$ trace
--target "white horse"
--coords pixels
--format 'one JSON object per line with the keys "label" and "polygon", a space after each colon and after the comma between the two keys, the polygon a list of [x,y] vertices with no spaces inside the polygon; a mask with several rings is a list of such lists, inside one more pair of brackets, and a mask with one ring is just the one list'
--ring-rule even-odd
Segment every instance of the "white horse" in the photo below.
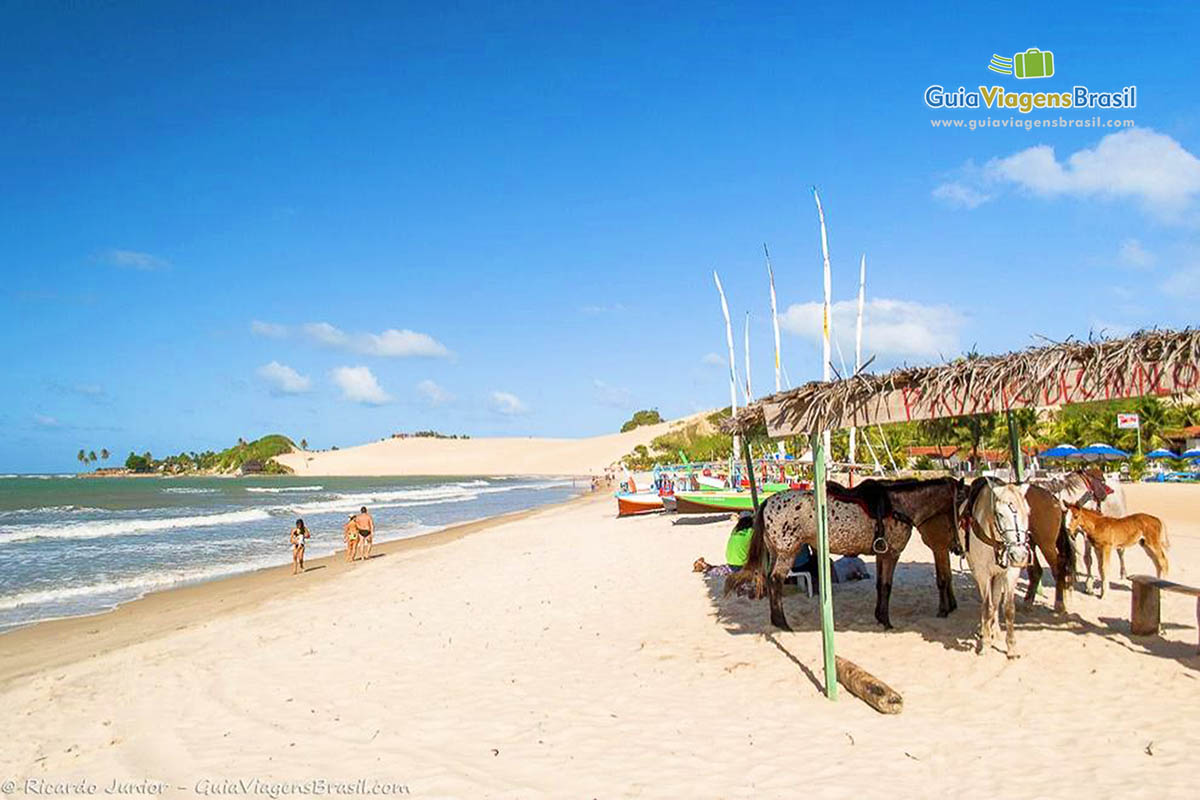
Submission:
{"label": "white horse", "polygon": [[977,652],[981,654],[991,645],[1001,601],[1006,619],[1006,651],[1009,659],[1018,658],[1014,631],[1016,584],[1022,568],[1030,564],[1029,508],[1022,487],[980,477],[971,486],[964,510],[969,519],[967,559],[981,594],[981,621]]}
{"label": "white horse", "polygon": [[[1104,476],[1103,481],[1109,491],[1106,497],[1098,501],[1090,481],[1079,471],[1058,476],[1033,480],[1029,482],[1055,494],[1065,510],[1068,504],[1094,508],[1107,517],[1120,518],[1127,515],[1125,495],[1119,478]],[[1084,592],[1092,593],[1092,573],[1093,549],[1087,537],[1083,535],[1083,548],[1086,576]],[[1116,548],[1118,557],[1121,581],[1127,578],[1124,557],[1124,548]],[[1093,471],[1093,475],[1100,476],[1099,471]]]}

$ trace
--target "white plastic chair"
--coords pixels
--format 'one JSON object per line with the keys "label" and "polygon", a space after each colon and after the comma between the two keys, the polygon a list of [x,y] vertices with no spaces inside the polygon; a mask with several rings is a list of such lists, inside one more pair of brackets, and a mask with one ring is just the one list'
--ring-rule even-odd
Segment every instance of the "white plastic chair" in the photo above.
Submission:
{"label": "white plastic chair", "polygon": [[797,589],[803,583],[804,589],[808,598],[813,597],[813,590],[811,576],[808,572],[791,570],[786,578],[796,578]]}

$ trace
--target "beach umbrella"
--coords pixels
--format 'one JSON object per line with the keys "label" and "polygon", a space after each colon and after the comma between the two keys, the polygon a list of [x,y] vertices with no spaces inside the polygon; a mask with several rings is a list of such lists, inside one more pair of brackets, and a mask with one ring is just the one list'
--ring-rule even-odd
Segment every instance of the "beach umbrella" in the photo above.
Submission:
{"label": "beach umbrella", "polygon": [[1094,443],[1078,450],[1079,457],[1090,460],[1111,460],[1129,458],[1129,453],[1114,447],[1105,443]]}
{"label": "beach umbrella", "polygon": [[1068,444],[1062,443],[1039,454],[1039,458],[1047,458],[1051,459],[1058,458],[1073,458],[1078,457],[1079,448],[1073,446]]}
{"label": "beach umbrella", "polygon": [[1158,448],[1147,453],[1145,457],[1149,459],[1162,459],[1169,458],[1173,459],[1179,457],[1173,451],[1163,448]]}
{"label": "beach umbrella", "polygon": [[1200,457],[1200,448],[1191,448],[1181,454],[1180,458],[1191,458]]}

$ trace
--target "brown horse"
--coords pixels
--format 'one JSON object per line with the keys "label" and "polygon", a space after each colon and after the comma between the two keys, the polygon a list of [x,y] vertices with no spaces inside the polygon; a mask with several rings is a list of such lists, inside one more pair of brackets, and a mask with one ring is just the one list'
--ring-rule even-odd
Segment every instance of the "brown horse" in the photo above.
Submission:
{"label": "brown horse", "polygon": [[[828,536],[831,553],[842,555],[876,554],[876,619],[886,628],[891,628],[889,608],[893,574],[900,555],[911,536],[913,525],[927,525],[934,517],[952,515],[959,482],[951,478],[926,481],[863,482],[859,490],[869,485],[886,494],[892,512],[879,523],[860,502],[830,496],[828,504]],[[762,503],[755,515],[754,528],[746,566],[726,579],[726,595],[749,581],[755,585],[754,596],[761,596],[764,582],[770,603],[772,625],[791,631],[783,611],[782,594],[783,581],[802,545],[816,546],[817,528],[813,492],[785,491],[773,495]],[[842,490],[834,483],[829,486],[840,496]]]}
{"label": "brown horse", "polygon": [[1160,519],[1149,514],[1139,513],[1117,518],[1109,517],[1074,504],[1067,504],[1068,525],[1071,536],[1081,529],[1093,548],[1097,550],[1100,581],[1099,596],[1103,599],[1107,586],[1107,567],[1110,554],[1114,548],[1127,548],[1139,543],[1155,565],[1157,576],[1161,578],[1167,574],[1169,567],[1167,552],[1169,544],[1166,528]]}
{"label": "brown horse", "polygon": [[1036,598],[1043,574],[1043,569],[1036,556],[1039,550],[1050,567],[1055,580],[1055,596],[1054,607],[1056,611],[1066,611],[1068,598],[1072,589],[1075,569],[1075,550],[1073,541],[1065,526],[1063,509],[1055,495],[1040,486],[1031,484],[1025,488],[1025,498],[1029,508],[1029,524],[1032,542],[1035,546],[1028,568],[1028,586],[1024,602],[1031,606]]}
{"label": "brown horse", "polygon": [[[1036,550],[1028,569],[1029,585],[1025,598],[1026,604],[1033,604],[1039,589],[1044,570],[1036,555],[1038,550],[1049,566],[1055,579],[1055,610],[1064,611],[1075,568],[1075,550],[1064,526],[1062,509],[1055,496],[1039,487],[1029,486],[1026,490],[1026,499],[1030,509],[1030,525],[1032,540]],[[917,528],[922,540],[933,553],[939,600],[938,617],[946,617],[958,607],[953,591],[950,553],[965,554],[953,514],[937,513],[924,519],[916,518]],[[962,487],[962,482],[954,479],[942,479],[957,487]],[[947,502],[954,503],[953,499],[947,498]]]}

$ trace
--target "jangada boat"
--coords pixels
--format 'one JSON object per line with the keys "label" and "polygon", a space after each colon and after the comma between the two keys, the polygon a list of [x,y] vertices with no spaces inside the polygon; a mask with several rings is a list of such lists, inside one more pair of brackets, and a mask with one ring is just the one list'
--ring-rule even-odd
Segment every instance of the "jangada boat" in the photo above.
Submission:
{"label": "jangada boat", "polygon": [[656,490],[651,492],[625,493],[616,495],[619,517],[660,511],[664,510],[663,500]]}
{"label": "jangada boat", "polygon": [[[747,491],[737,492],[732,491],[706,492],[679,492],[675,494],[677,512],[683,514],[691,513],[696,514],[731,513],[752,510],[753,506],[751,493]],[[770,483],[763,486],[758,492],[759,502],[775,493],[793,488],[787,484]]]}

